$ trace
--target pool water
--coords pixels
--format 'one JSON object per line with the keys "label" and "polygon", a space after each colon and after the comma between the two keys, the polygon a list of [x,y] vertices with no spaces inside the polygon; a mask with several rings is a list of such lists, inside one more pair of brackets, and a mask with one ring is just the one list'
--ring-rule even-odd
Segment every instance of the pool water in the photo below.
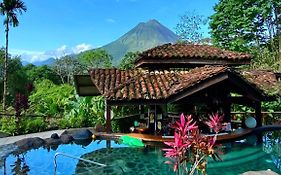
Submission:
{"label": "pool water", "polygon": [[[0,161],[0,174],[16,174],[45,175],[54,174],[54,156],[57,152],[61,152],[108,165],[105,167],[100,167],[96,165],[82,161],[76,160],[58,155],[56,174],[61,175],[75,174],[80,175],[120,175],[118,174],[127,175],[167,175],[174,174],[170,166],[164,163],[167,159],[163,157],[163,153],[160,147],[133,148],[118,144],[113,141],[107,141],[103,140],[93,142],[86,146],[82,146],[74,144],[68,145],[61,145],[56,150],[39,148],[41,149],[32,150],[20,155],[9,155],[4,162],[6,163],[5,170],[3,164],[4,160]],[[281,174],[281,133],[268,133],[263,136],[263,144],[257,144],[256,140],[256,136],[251,136],[239,142],[224,143],[221,148],[222,153],[221,158],[224,160],[221,162],[217,162],[210,160],[207,167],[207,173],[210,175],[216,175],[220,174],[229,175],[236,175],[247,171],[256,170],[265,170],[270,169],[275,172]]]}

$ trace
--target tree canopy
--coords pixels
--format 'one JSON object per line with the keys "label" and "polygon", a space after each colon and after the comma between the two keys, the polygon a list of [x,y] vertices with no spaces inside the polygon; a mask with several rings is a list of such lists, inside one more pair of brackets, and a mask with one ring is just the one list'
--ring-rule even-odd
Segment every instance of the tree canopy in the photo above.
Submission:
{"label": "tree canopy", "polygon": [[112,67],[112,56],[109,54],[103,49],[94,49],[96,50],[91,50],[83,52],[78,55],[78,60],[82,63],[86,65],[91,68],[107,68]]}
{"label": "tree canopy", "polygon": [[128,54],[127,52],[121,60],[120,65],[119,63],[119,68],[123,70],[128,70],[134,68],[134,63],[137,58],[137,57],[139,53],[140,52],[128,52]]}
{"label": "tree canopy", "polygon": [[201,15],[194,13],[196,12],[189,13],[191,12],[185,12],[180,18],[179,22],[176,26],[175,31],[176,29],[176,34],[179,35],[181,41],[193,43],[197,43],[201,41],[203,39],[202,28],[204,26],[207,24],[208,19]]}
{"label": "tree canopy", "polygon": [[232,50],[241,51],[249,51],[252,46],[262,47],[268,44],[271,50],[280,50],[281,43],[281,38],[279,37],[279,46],[274,43],[274,39],[281,35],[280,34],[281,26],[281,0],[220,0],[218,4],[214,7],[215,13],[211,17],[210,25],[211,29],[211,33],[214,44],[221,47]]}

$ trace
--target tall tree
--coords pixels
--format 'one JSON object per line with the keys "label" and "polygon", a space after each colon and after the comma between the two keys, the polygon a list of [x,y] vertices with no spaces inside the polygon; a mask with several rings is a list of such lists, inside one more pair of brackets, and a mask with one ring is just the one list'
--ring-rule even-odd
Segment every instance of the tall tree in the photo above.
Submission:
{"label": "tall tree", "polygon": [[3,90],[3,107],[4,111],[6,108],[6,104],[7,88],[8,80],[7,80],[8,60],[8,41],[9,41],[8,37],[9,31],[9,26],[12,25],[13,27],[17,27],[19,24],[19,19],[18,21],[17,15],[18,13],[21,14],[27,10],[27,9],[23,1],[19,0],[3,0],[3,1],[0,5],[0,10],[1,14],[5,16],[4,24],[5,26],[6,40],[5,55],[4,66],[4,70],[3,77],[4,75]]}
{"label": "tall tree", "polygon": [[201,15],[194,13],[196,12],[189,13],[191,12],[185,12],[180,18],[179,22],[176,26],[175,31],[176,29],[176,34],[179,35],[181,41],[187,42],[190,43],[200,43],[200,42],[203,38],[203,36],[202,27],[206,25],[208,20],[208,19]]}
{"label": "tall tree", "polygon": [[128,70],[134,68],[134,63],[137,58],[139,54],[139,52],[128,52],[128,54],[127,52],[121,60],[120,65],[119,63],[119,68],[123,70]]}
{"label": "tall tree", "polygon": [[281,43],[279,47],[275,42],[275,38],[276,40],[279,36],[279,44],[281,41],[280,33],[281,29],[281,0],[220,0],[218,4],[214,7],[215,13],[211,17],[210,25],[211,29],[211,33],[214,44],[228,49],[240,51],[248,51],[252,46],[256,46],[260,48],[262,46],[267,46],[271,50],[277,51],[281,49]]}
{"label": "tall tree", "polygon": [[56,59],[52,67],[54,71],[60,78],[62,83],[65,83],[74,84],[73,77],[73,75],[78,74],[83,74],[87,73],[87,67],[79,62],[74,55],[67,55],[57,59]]}
{"label": "tall tree", "polygon": [[82,63],[86,65],[91,68],[108,68],[112,67],[112,56],[109,54],[103,49],[94,49],[96,50],[92,50],[86,51],[78,55],[78,60]]}

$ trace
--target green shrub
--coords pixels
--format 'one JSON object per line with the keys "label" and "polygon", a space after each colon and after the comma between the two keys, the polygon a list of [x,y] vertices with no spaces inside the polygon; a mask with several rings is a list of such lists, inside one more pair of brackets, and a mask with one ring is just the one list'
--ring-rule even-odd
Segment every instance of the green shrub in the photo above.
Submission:
{"label": "green shrub", "polygon": [[76,96],[76,100],[71,102],[70,105],[70,110],[65,112],[64,118],[60,120],[60,127],[63,128],[71,128],[95,126],[98,123],[104,123],[104,107],[105,109],[104,103],[104,99],[101,97],[80,97]]}
{"label": "green shrub", "polygon": [[35,86],[35,90],[29,98],[30,102],[30,111],[32,111],[37,114],[45,116],[58,117],[63,115],[65,111],[70,110],[70,104],[72,100],[76,100],[74,98],[75,91],[74,93],[74,87],[68,84],[56,85],[52,82],[49,80],[42,80],[44,81],[36,82]]}
{"label": "green shrub", "polygon": [[5,133],[7,133],[11,135],[15,135],[17,133],[16,118],[14,117],[4,117],[0,118],[0,130]]}
{"label": "green shrub", "polygon": [[43,118],[38,118],[40,117],[34,118],[29,117],[27,118],[27,117],[23,119],[25,120],[22,120],[21,125],[21,129],[25,134],[30,133],[42,132],[42,131],[46,130],[47,126],[47,125],[44,120]]}

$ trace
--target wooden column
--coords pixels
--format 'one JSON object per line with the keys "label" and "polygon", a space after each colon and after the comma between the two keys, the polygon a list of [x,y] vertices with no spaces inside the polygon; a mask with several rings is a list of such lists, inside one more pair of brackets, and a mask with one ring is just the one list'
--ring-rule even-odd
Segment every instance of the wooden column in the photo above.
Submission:
{"label": "wooden column", "polygon": [[154,105],[154,135],[158,134],[157,133],[157,107],[158,106]]}
{"label": "wooden column", "polygon": [[223,102],[223,107],[224,117],[224,121],[227,122],[231,122],[231,104],[230,97],[226,97]]}
{"label": "wooden column", "polygon": [[145,105],[139,105],[139,112],[142,117],[143,115],[143,118],[140,119],[144,119],[144,106]]}
{"label": "wooden column", "polygon": [[112,132],[111,127],[111,106],[107,105],[107,103],[105,100],[105,106],[106,110],[105,108],[106,112],[106,133],[111,133]]}
{"label": "wooden column", "polygon": [[262,125],[262,118],[261,107],[261,103],[262,102],[258,101],[256,102],[255,103],[255,115],[257,123],[257,127],[263,126]]}

